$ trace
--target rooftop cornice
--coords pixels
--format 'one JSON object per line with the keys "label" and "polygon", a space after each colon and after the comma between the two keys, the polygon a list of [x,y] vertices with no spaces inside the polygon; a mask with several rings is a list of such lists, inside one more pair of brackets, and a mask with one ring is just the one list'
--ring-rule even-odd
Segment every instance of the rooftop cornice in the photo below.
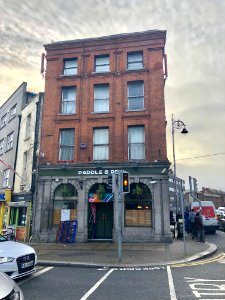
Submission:
{"label": "rooftop cornice", "polygon": [[128,42],[134,40],[140,40],[147,39],[151,40],[158,39],[162,39],[166,40],[166,31],[164,30],[150,30],[146,31],[129,33],[126,33],[113,35],[98,37],[82,39],[72,40],[61,41],[49,44],[45,44],[44,46],[47,51],[49,50],[66,49],[64,48],[78,47],[97,46],[103,44],[113,44],[115,43],[127,41]]}

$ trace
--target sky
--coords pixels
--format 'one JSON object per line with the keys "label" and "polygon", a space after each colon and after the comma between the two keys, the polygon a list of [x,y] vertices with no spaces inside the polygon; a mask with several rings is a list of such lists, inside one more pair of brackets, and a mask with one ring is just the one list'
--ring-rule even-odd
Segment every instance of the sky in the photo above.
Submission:
{"label": "sky", "polygon": [[44,92],[44,80],[40,74],[41,55],[44,51],[43,45],[57,41],[70,40],[157,29],[167,31],[166,51],[168,59],[168,77],[165,88],[165,96],[167,127],[167,144],[168,158],[172,163],[171,167],[173,170],[172,132],[171,117],[173,113],[175,121],[179,119],[184,122],[189,133],[185,136],[176,129],[174,135],[177,176],[185,180],[187,190],[189,186],[189,176],[196,177],[198,184],[198,189],[205,187],[225,191],[225,140],[224,136],[225,124],[225,61],[224,57],[225,41],[225,1],[221,0],[111,0],[22,0],[0,0],[0,105],[2,105],[20,85],[24,81],[28,83],[28,90],[34,92]]}

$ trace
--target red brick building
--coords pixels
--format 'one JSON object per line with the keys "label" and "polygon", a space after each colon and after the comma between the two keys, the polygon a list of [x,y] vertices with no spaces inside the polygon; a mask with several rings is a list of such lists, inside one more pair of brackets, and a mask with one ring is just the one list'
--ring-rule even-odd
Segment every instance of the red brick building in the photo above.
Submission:
{"label": "red brick building", "polygon": [[106,239],[116,240],[118,229],[118,194],[112,192],[108,184],[108,175],[122,169],[130,173],[130,192],[124,197],[123,208],[123,236],[125,241],[170,241],[168,186],[168,177],[167,172],[169,165],[166,148],[166,128],[164,94],[164,86],[167,75],[165,49],[166,31],[153,30],[149,31],[78,40],[64,41],[45,45],[46,53],[45,98],[43,113],[41,141],[41,153],[37,194],[37,208],[35,212],[34,231],[39,232],[43,241],[54,241],[60,220],[66,218],[63,213],[68,214],[67,219],[78,219],[77,241],[82,241]]}

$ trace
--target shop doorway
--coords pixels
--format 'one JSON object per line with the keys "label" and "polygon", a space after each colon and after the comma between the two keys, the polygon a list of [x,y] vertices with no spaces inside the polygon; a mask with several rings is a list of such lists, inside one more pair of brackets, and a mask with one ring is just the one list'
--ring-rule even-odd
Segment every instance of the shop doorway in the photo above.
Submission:
{"label": "shop doorway", "polygon": [[88,238],[92,240],[107,240],[112,239],[113,221],[113,203],[111,202],[109,203],[90,203],[89,206],[89,234]]}
{"label": "shop doorway", "polygon": [[100,198],[98,193],[99,189],[96,190],[96,193],[89,193],[88,218],[88,240],[112,240],[113,224],[113,193],[108,193],[106,188],[102,184],[100,188],[102,192],[104,187],[105,191]]}

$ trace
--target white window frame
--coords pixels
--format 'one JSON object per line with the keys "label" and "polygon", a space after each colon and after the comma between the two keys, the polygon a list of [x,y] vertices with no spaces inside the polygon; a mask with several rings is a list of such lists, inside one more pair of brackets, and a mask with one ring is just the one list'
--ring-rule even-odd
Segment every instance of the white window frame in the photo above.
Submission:
{"label": "white window frame", "polygon": [[[133,82],[128,82],[127,90],[128,96],[128,110],[131,111],[136,111],[143,110],[144,108],[144,81],[131,81]],[[139,94],[131,95],[131,91],[130,90],[132,86],[136,86],[134,85],[140,85],[141,89],[142,87],[142,92]],[[137,102],[134,102],[135,101]]]}
{"label": "white window frame", "polygon": [[2,115],[1,122],[0,128],[1,127],[2,129],[5,125],[6,127],[7,119],[7,112],[3,117]]}
{"label": "white window frame", "polygon": [[[73,58],[69,59],[64,59],[64,65],[63,74],[66,76],[70,76],[77,75],[77,71],[78,67],[77,62],[78,62],[77,58]],[[73,63],[74,61],[74,66],[69,66],[69,61],[71,64],[71,62]]]}
{"label": "white window frame", "polygon": [[[128,159],[131,160],[145,160],[145,128],[143,125],[139,125],[137,126],[128,126]],[[134,136],[135,130],[135,129],[140,129],[139,132],[136,130],[136,136]],[[138,152],[137,150],[138,148]]]}
{"label": "white window frame", "polygon": [[13,119],[16,115],[16,111],[17,105],[14,105],[10,110],[9,120]]}
{"label": "white window frame", "polygon": [[9,186],[9,181],[10,169],[6,169],[4,170],[3,171],[3,175],[2,182],[3,188],[5,188]]}
{"label": "white window frame", "polygon": [[1,156],[4,152],[4,138],[0,140],[0,154]]}
{"label": "white window frame", "polygon": [[[143,51],[140,51],[136,52],[131,52],[127,53],[127,69],[130,70],[134,70],[143,69],[144,66],[143,61]],[[138,59],[138,55],[142,56],[141,57],[141,59]],[[135,58],[136,59],[133,59],[131,58]],[[135,57],[136,55],[136,58]]]}
{"label": "white window frame", "polygon": [[[63,114],[75,114],[76,112],[76,87],[74,86],[70,86],[68,87],[62,87],[62,95],[61,112]],[[68,94],[69,89],[71,92],[73,89],[73,97],[70,99],[65,98],[65,93],[66,89]]]}
{"label": "white window frame", "polygon": [[25,138],[26,139],[30,137],[31,129],[31,113],[27,115],[26,123],[26,127]]}
{"label": "white window frame", "polygon": [[[101,55],[95,56],[95,72],[98,73],[110,72],[110,57],[107,53],[106,55]],[[105,63],[104,61],[105,58]]]}
{"label": "white window frame", "polygon": [[23,157],[23,173],[26,173],[27,169],[28,162],[29,152],[30,151],[25,151]]}
{"label": "white window frame", "polygon": [[108,161],[109,159],[109,128],[94,128],[93,133],[93,160],[96,161]]}
{"label": "white window frame", "polygon": [[[94,111],[95,113],[102,112],[109,112],[109,96],[110,98],[109,84],[97,84],[95,85],[94,86]],[[102,98],[97,98],[97,91],[98,89],[98,94],[102,87],[102,89],[108,88],[108,94],[101,97]],[[103,106],[103,110],[102,108]]]}
{"label": "white window frame", "polygon": [[[73,161],[74,159],[74,155],[75,137],[75,130],[70,128],[68,129],[60,129],[59,136],[59,161]],[[66,132],[71,132],[71,134],[70,138],[71,138],[73,143],[70,144],[70,142],[68,138],[66,141],[67,143],[64,144],[62,140],[63,140],[63,133],[65,133]],[[65,149],[69,150],[70,148],[70,154],[68,158],[63,156],[64,155],[64,151]]]}
{"label": "white window frame", "polygon": [[12,131],[8,136],[7,134],[7,139],[6,150],[9,150],[13,148],[13,137],[14,133]]}

